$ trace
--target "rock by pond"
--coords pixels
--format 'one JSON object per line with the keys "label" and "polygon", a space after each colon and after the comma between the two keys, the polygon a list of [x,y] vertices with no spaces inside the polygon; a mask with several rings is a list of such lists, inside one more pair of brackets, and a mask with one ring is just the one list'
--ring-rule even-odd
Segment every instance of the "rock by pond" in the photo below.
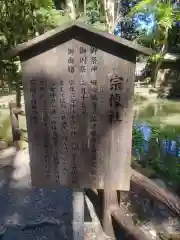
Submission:
{"label": "rock by pond", "polygon": [[8,147],[8,143],[4,140],[0,140],[0,151],[6,149]]}

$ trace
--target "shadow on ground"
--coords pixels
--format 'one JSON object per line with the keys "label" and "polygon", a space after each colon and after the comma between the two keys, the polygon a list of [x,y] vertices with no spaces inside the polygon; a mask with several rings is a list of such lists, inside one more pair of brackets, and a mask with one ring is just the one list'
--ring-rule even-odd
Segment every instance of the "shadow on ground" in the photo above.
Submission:
{"label": "shadow on ground", "polygon": [[16,239],[20,240],[27,239],[27,240],[46,239],[56,240],[57,239],[73,239],[71,222],[72,216],[72,194],[71,190],[67,188],[59,187],[52,189],[45,189],[31,188],[30,178],[29,161],[28,154],[23,151],[16,152],[13,148],[3,153],[0,153],[0,235],[2,239],[7,240]]}

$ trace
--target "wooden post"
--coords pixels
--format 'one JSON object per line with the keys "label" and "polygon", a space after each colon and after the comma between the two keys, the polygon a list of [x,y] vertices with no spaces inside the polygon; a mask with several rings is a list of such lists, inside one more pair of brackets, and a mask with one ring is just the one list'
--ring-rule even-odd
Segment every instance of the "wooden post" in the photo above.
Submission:
{"label": "wooden post", "polygon": [[73,205],[72,203],[73,209],[73,240],[84,240],[84,191],[79,189],[73,189]]}
{"label": "wooden post", "polygon": [[20,142],[21,136],[21,132],[19,128],[18,112],[17,110],[15,113],[14,109],[15,103],[13,103],[12,100],[9,104],[10,114],[10,119],[12,130],[13,143],[14,143],[18,151],[20,148]]}
{"label": "wooden post", "polygon": [[106,235],[112,239],[116,239],[115,236],[113,227],[112,223],[111,214],[111,207],[116,204],[116,198],[117,200],[116,191],[113,191],[110,189],[105,188],[104,191],[104,196],[103,213],[103,229]]}

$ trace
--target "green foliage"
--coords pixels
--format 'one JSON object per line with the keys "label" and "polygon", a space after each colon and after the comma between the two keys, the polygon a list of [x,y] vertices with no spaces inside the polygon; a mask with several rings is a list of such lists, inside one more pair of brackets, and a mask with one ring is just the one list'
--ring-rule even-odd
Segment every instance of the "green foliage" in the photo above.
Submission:
{"label": "green foliage", "polygon": [[142,132],[138,129],[134,127],[133,126],[133,131],[132,135],[133,135],[132,141],[132,145],[135,151],[137,148],[141,154],[143,151],[142,142],[143,144],[143,136]]}
{"label": "green foliage", "polygon": [[[152,34],[152,38],[148,36],[148,39],[145,40],[150,42],[149,43],[149,44],[157,49],[157,47],[161,47],[167,39],[169,35],[170,32],[174,26],[176,22],[180,20],[180,10],[178,9],[174,9],[173,5],[170,0],[166,1],[158,0],[142,0],[137,4],[133,7],[129,15],[130,16],[131,16],[135,13],[142,12],[153,12],[157,21],[157,27],[156,31]],[[136,37],[139,38],[141,38],[140,39],[144,37],[142,32],[142,35]]]}
{"label": "green foliage", "polygon": [[0,0],[0,7],[1,10],[0,15],[0,46],[1,50],[0,55],[0,79],[6,84],[8,84],[10,91],[14,88],[17,92],[17,99],[20,99],[19,92],[19,85],[21,85],[21,76],[19,67],[17,64],[18,58],[7,61],[4,60],[5,54],[6,51],[12,48],[20,43],[27,41],[40,34],[42,34],[46,31],[55,27],[61,23],[63,18],[61,14],[54,8],[54,4],[53,0]]}
{"label": "green foliage", "polygon": [[152,82],[156,83],[158,72],[165,54],[168,52],[171,40],[172,36],[173,38],[172,32],[177,28],[176,26],[176,22],[180,20],[180,9],[178,8],[175,9],[173,4],[171,0],[164,1],[162,0],[141,0],[140,2],[135,5],[129,15],[130,16],[131,16],[135,13],[142,12],[146,13],[151,12],[149,13],[154,13],[156,21],[157,21],[157,26],[155,30],[151,35],[152,36],[146,36],[143,32],[137,34],[137,41],[146,45],[154,49],[156,53],[151,56],[150,61],[155,63],[154,67],[152,68],[151,75]]}
{"label": "green foliage", "polygon": [[[2,122],[1,120],[0,127],[0,140],[3,139],[1,140],[6,140],[8,143],[11,138],[12,140],[12,138],[9,133],[10,131],[10,120],[8,115],[5,119],[4,118]],[[1,112],[0,113],[0,117],[1,115],[3,111]]]}
{"label": "green foliage", "polygon": [[98,1],[91,1],[87,4],[86,8],[87,14],[88,19],[87,20],[88,23],[93,24],[96,22],[100,22],[101,18],[100,11],[100,2]]}
{"label": "green foliage", "polygon": [[32,0],[32,3],[35,7],[37,10],[40,6],[41,7],[45,9],[52,10],[50,9],[55,8],[54,1],[50,0]]}
{"label": "green foliage", "polygon": [[137,94],[135,94],[133,98],[134,102],[136,105],[142,103],[142,101],[147,101],[147,98],[144,96]]}
{"label": "green foliage", "polygon": [[171,28],[176,21],[180,20],[180,10],[174,8],[172,3],[170,2],[172,1],[153,0],[142,0],[133,7],[129,15],[130,16],[131,16],[135,13],[142,12],[149,12],[154,13],[157,21],[157,24],[161,27],[167,28]]}
{"label": "green foliage", "polygon": [[162,60],[162,55],[159,53],[155,54],[154,54],[150,56],[149,61],[156,62],[158,62],[161,58]]}
{"label": "green foliage", "polygon": [[[146,166],[147,169],[152,169],[158,174],[162,177],[166,179],[174,184],[178,184],[180,180],[180,160],[178,156],[178,153],[180,145],[180,141],[177,139],[176,134],[172,127],[170,129],[164,128],[162,125],[161,127],[151,126],[152,133],[151,138],[149,141],[149,149],[145,156],[142,148],[143,140],[143,136],[140,130],[134,128],[133,131],[133,149],[138,149],[141,156],[140,158],[142,166]],[[160,143],[163,140],[173,140],[177,142],[176,150],[177,152],[177,156],[174,156],[162,150],[162,147]],[[172,145],[169,145],[169,150],[171,146]],[[171,142],[168,143],[171,144]]]}

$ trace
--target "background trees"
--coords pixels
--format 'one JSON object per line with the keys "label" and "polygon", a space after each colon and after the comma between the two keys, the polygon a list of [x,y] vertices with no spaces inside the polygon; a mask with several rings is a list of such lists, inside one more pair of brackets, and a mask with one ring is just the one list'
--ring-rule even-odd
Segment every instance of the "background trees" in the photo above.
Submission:
{"label": "background trees", "polygon": [[44,0],[1,0],[0,5],[1,10],[0,15],[0,46],[1,50],[0,55],[0,85],[2,91],[7,86],[10,93],[14,89],[17,94],[17,103],[20,104],[20,91],[21,81],[20,68],[18,59],[14,59],[10,61],[5,60],[4,55],[7,50],[19,44],[63,23],[70,19],[74,20],[85,21],[96,26],[98,28],[111,32],[124,38],[138,42],[152,48],[156,51],[155,55],[151,56],[150,63],[152,75],[152,82],[156,83],[157,74],[158,70],[161,65],[163,57],[170,50],[176,52],[180,50],[180,27],[180,13],[179,8],[180,4],[178,0],[127,0]]}
{"label": "background trees", "polygon": [[5,60],[5,52],[18,44],[28,40],[60,24],[61,24],[63,18],[59,12],[55,8],[53,0],[3,0],[0,3],[0,10],[1,8],[0,17],[0,49],[1,47],[0,56],[0,82],[2,90],[7,86],[9,91],[16,90],[17,99],[17,104],[20,105],[21,78],[20,69],[18,58],[10,60]]}
{"label": "background trees", "polygon": [[[136,28],[137,32],[137,40],[147,45],[152,47],[156,52],[151,58],[151,62],[154,62],[153,67],[151,64],[152,70],[151,80],[156,85],[157,75],[158,71],[162,63],[162,61],[166,53],[172,52],[172,44],[175,46],[174,51],[177,52],[179,47],[179,36],[180,30],[179,32],[180,10],[180,5],[179,1],[165,0],[157,0],[159,1],[151,0],[142,0],[134,6],[129,16],[133,16],[134,14],[139,15],[139,13],[143,13],[144,16],[149,16],[149,20],[151,19],[151,30],[145,25],[144,29],[142,24],[138,24],[139,21],[137,20]],[[145,20],[148,22],[148,19]]]}

